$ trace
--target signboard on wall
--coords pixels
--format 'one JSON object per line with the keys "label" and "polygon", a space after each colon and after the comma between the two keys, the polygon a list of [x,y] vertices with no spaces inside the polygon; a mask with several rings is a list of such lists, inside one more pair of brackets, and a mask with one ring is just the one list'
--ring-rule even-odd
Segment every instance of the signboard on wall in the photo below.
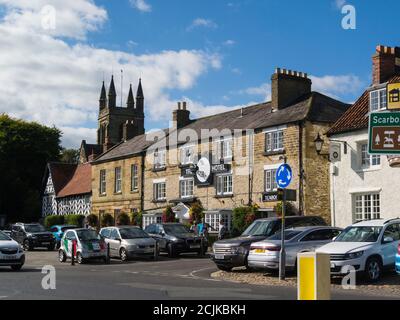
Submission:
{"label": "signboard on wall", "polygon": [[369,153],[372,154],[391,155],[395,155],[400,154],[400,112],[376,112],[370,114],[369,125]]}
{"label": "signboard on wall", "polygon": [[387,99],[388,103],[387,106],[388,110],[393,110],[400,109],[400,83],[391,83],[393,84],[388,84],[387,91]]}

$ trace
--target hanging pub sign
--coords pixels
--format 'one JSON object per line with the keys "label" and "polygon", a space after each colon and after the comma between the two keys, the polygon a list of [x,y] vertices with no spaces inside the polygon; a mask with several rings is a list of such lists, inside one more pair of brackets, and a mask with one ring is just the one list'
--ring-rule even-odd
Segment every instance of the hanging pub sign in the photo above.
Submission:
{"label": "hanging pub sign", "polygon": [[187,178],[194,177],[195,175],[196,170],[194,170],[190,167],[185,167],[181,168],[181,175],[183,178]]}
{"label": "hanging pub sign", "polygon": [[224,164],[215,164],[211,165],[211,172],[214,174],[225,173],[230,171],[231,170],[231,166],[230,164],[226,164],[222,163]]}
{"label": "hanging pub sign", "polygon": [[263,192],[262,198],[263,202],[277,202],[278,200],[278,192],[265,192],[264,194]]}
{"label": "hanging pub sign", "polygon": [[211,170],[211,166],[209,158],[209,156],[202,156],[199,160],[197,164],[197,170],[195,176],[195,184],[198,186],[207,186],[211,184],[212,184],[212,178],[213,176]]}

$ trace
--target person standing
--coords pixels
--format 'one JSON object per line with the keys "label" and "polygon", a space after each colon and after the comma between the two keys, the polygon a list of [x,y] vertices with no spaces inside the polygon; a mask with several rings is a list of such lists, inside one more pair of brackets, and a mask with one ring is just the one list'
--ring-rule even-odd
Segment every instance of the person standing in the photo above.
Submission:
{"label": "person standing", "polygon": [[219,226],[218,240],[222,240],[226,237],[227,229],[225,225],[224,219],[223,221],[221,218]]}

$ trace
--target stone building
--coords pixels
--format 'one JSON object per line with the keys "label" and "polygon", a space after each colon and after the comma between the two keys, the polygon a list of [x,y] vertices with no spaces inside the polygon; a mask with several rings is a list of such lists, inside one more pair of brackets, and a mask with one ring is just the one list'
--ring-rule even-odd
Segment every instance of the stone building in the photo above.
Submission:
{"label": "stone building", "polygon": [[[177,217],[184,221],[188,221],[190,206],[195,201],[200,201],[206,211],[206,220],[216,231],[221,218],[230,228],[232,208],[256,203],[266,215],[274,215],[278,204],[275,171],[285,159],[293,168],[293,180],[291,188],[296,190],[297,198],[291,205],[295,214],[320,215],[330,221],[329,202],[329,161],[316,152],[314,142],[318,134],[323,135],[347,109],[348,105],[311,90],[311,81],[306,74],[278,68],[272,77],[272,101],[199,119],[191,119],[186,103],[179,103],[173,114],[172,128],[151,134],[135,136],[109,149],[92,163],[93,212],[117,213],[135,210],[145,211],[144,225],[160,220],[162,212],[167,205],[172,205]],[[137,178],[139,190],[132,192],[132,183]]]}
{"label": "stone building", "polygon": [[400,83],[400,48],[394,48],[382,46],[378,46],[373,57],[372,83],[354,104],[333,126],[328,132],[328,136],[332,144],[337,144],[340,155],[340,161],[336,161],[331,164],[331,177],[330,181],[332,222],[335,226],[345,227],[357,221],[380,218],[387,219],[399,217],[397,191],[400,187],[399,158],[379,155],[369,155],[368,150],[368,116],[370,112],[387,112],[388,96],[388,84]]}

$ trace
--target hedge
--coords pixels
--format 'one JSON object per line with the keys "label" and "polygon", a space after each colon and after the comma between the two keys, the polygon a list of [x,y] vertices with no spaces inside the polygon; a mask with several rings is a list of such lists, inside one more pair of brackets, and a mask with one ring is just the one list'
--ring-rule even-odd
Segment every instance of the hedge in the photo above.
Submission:
{"label": "hedge", "polygon": [[112,215],[107,213],[103,215],[102,214],[101,221],[101,225],[102,227],[106,227],[113,226],[114,224],[114,219]]}
{"label": "hedge", "polygon": [[85,219],[85,215],[67,215],[65,216],[64,217],[64,223],[70,225],[74,225],[80,227],[82,227]]}
{"label": "hedge", "polygon": [[60,215],[49,215],[51,216],[46,216],[44,220],[44,226],[47,228],[49,228],[55,225],[63,225],[64,223],[64,216]]}
{"label": "hedge", "polygon": [[129,215],[125,213],[121,213],[118,217],[117,220],[117,224],[121,226],[131,225],[130,224],[130,219]]}

